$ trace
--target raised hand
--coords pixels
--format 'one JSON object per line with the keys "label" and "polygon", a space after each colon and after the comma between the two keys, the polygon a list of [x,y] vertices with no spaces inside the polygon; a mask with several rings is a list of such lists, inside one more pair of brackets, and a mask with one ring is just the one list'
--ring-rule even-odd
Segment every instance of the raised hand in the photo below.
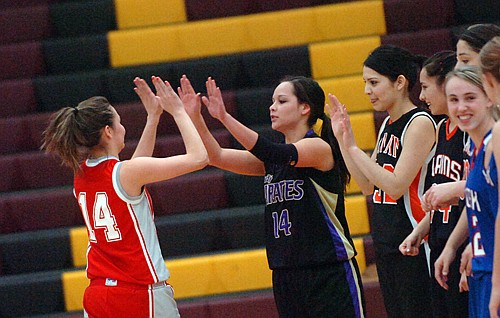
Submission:
{"label": "raised hand", "polygon": [[184,107],[179,97],[172,88],[168,81],[164,81],[159,77],[153,76],[152,80],[155,87],[160,104],[163,109],[172,115],[176,112],[180,110],[184,111]]}
{"label": "raised hand", "polygon": [[356,145],[352,128],[350,121],[350,118],[344,105],[340,102],[336,96],[329,93],[328,95],[330,103],[326,105],[331,119],[331,123],[334,134],[338,141],[343,144],[343,146],[347,148]]}
{"label": "raised hand", "polygon": [[139,97],[149,117],[150,116],[159,116],[163,113],[163,109],[160,105],[160,99],[154,94],[149,86],[144,79],[137,77],[133,80],[135,85],[134,90]]}
{"label": "raised hand", "polygon": [[218,88],[215,81],[210,76],[206,83],[207,93],[207,97],[203,96],[202,99],[203,102],[207,108],[211,116],[221,121],[222,121],[227,113],[222,97],[222,96],[219,86]]}
{"label": "raised hand", "polygon": [[186,75],[183,75],[180,80],[181,85],[178,89],[178,94],[183,103],[186,110],[190,117],[197,114],[201,113],[201,104],[200,93],[196,93],[189,80]]}

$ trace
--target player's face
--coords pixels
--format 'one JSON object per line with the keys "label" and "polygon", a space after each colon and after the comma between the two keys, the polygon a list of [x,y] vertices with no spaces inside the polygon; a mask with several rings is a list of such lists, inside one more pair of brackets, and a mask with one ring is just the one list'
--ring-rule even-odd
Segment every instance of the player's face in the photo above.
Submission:
{"label": "player's face", "polygon": [[424,67],[420,73],[421,92],[419,98],[427,104],[432,114],[435,115],[447,114],[448,112],[445,92],[444,89],[444,85],[438,85],[436,81],[437,78],[428,76],[427,71]]}
{"label": "player's face", "polygon": [[363,79],[365,83],[365,94],[367,94],[373,107],[377,111],[385,111],[392,107],[395,103],[397,98],[400,94],[396,87],[396,83],[391,81],[389,78],[383,75],[368,67],[364,66],[363,69]]}
{"label": "player's face", "polygon": [[451,118],[455,119],[460,129],[471,134],[479,130],[483,127],[487,127],[489,122],[493,121],[490,111],[491,103],[485,93],[480,88],[465,80],[464,80],[455,76],[448,80],[446,87],[446,94],[449,114]]}
{"label": "player's face", "polygon": [[116,108],[112,108],[113,110],[114,115],[113,120],[113,130],[116,134],[116,141],[120,146],[120,150],[124,148],[125,145],[124,140],[125,142],[125,137],[126,131],[124,127],[121,123],[121,118],[115,109]]}
{"label": "player's face", "polygon": [[270,112],[272,129],[284,133],[288,130],[294,129],[300,120],[303,114],[304,104],[299,103],[298,99],[294,92],[293,84],[289,82],[283,82],[277,86],[273,94],[273,102],[269,108]]}
{"label": "player's face", "polygon": [[472,49],[467,42],[463,41],[464,40],[459,40],[456,45],[457,62],[456,67],[457,68],[467,65],[479,65],[479,54]]}

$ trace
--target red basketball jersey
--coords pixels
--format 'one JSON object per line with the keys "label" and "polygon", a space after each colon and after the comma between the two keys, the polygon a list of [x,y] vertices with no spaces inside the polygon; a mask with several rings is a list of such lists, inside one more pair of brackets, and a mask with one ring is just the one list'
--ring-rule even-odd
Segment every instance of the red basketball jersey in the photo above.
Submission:
{"label": "red basketball jersey", "polygon": [[134,197],[128,196],[123,190],[120,184],[119,177],[120,161],[114,157],[103,157],[95,160],[87,160],[81,165],[82,173],[78,173],[74,179],[74,191],[87,227],[89,242],[87,253],[87,275],[88,279],[101,278],[146,285],[166,280],[170,277],[161,252],[154,221],[154,213],[150,196],[145,187],[141,195]]}

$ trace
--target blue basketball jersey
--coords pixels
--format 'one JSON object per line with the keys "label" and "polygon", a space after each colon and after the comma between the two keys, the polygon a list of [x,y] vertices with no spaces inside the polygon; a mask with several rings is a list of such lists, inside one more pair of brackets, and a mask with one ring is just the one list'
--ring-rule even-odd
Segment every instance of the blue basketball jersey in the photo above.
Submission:
{"label": "blue basketball jersey", "polygon": [[493,155],[491,157],[487,166],[485,168],[485,150],[487,145],[491,139],[491,130],[485,136],[481,145],[477,145],[470,160],[471,168],[466,184],[465,195],[466,207],[469,226],[469,236],[473,251],[472,270],[477,273],[482,272],[491,272],[493,264],[495,217],[496,217],[498,206],[498,186],[497,169]]}

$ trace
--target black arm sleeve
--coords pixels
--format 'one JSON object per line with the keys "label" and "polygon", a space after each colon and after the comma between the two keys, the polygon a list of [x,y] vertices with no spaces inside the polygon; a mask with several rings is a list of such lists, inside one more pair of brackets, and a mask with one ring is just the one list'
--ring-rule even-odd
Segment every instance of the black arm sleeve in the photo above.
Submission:
{"label": "black arm sleeve", "polygon": [[298,152],[294,144],[287,144],[275,143],[266,138],[259,135],[255,146],[249,151],[259,159],[264,162],[272,163],[277,164],[285,164],[293,166],[297,163],[298,157]]}

